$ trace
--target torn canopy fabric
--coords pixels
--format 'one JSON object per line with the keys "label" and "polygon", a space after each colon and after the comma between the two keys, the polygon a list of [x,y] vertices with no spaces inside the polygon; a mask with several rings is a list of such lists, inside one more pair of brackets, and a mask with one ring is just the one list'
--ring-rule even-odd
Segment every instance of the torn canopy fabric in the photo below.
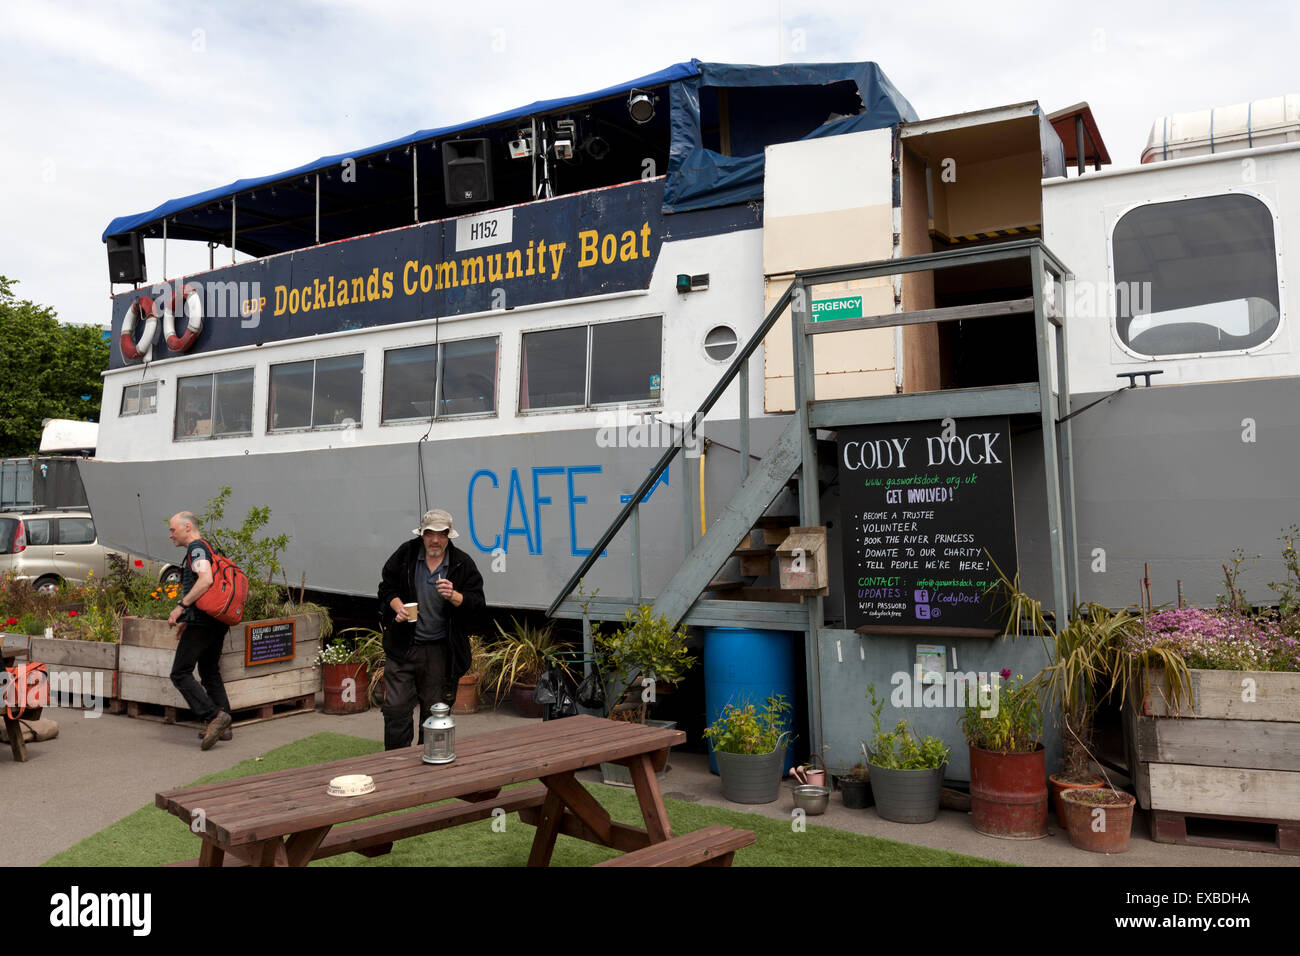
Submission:
{"label": "torn canopy fabric", "polygon": [[[910,103],[900,94],[875,62],[828,64],[793,64],[771,67],[700,63],[699,74],[671,83],[671,145],[664,203],[665,212],[678,212],[762,199],[765,145],[887,127],[918,118]],[[731,156],[707,146],[706,133],[712,126],[727,127]],[[756,122],[745,123],[746,105]],[[819,104],[827,108],[819,119],[816,110]],[[738,140],[735,130],[750,134]]]}

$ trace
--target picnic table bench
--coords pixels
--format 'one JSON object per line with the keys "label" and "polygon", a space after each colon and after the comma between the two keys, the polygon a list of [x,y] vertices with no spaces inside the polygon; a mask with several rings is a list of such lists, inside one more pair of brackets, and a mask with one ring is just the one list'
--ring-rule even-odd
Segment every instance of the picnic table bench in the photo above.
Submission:
{"label": "picnic table bench", "polygon": [[[157,793],[156,805],[179,817],[203,837],[201,855],[189,865],[304,865],[312,860],[353,850],[371,856],[388,852],[396,840],[484,819],[499,811],[520,813],[521,819],[537,828],[527,864],[547,866],[560,832],[626,852],[671,842],[673,837],[655,773],[666,764],[669,748],[686,740],[683,732],[581,715],[457,739],[455,762],[443,765],[424,765],[418,746],[288,770]],[[630,769],[644,827],[617,823],[574,777],[577,771],[604,762],[621,763]],[[372,776],[375,790],[359,796],[339,797],[327,793],[328,781],[346,773]],[[536,780],[538,785],[503,789],[511,785]]]}

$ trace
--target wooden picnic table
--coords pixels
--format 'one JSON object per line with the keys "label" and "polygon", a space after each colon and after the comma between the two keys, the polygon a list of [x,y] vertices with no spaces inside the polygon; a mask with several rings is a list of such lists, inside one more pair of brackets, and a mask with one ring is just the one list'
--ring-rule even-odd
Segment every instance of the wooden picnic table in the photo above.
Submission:
{"label": "wooden picnic table", "polygon": [[[425,765],[418,746],[300,768],[157,793],[156,805],[176,815],[204,838],[197,865],[302,865],[322,857],[353,850],[372,857],[390,851],[395,840],[488,818],[497,809],[515,813],[537,829],[528,862],[530,866],[548,865],[559,832],[628,852],[671,841],[673,835],[655,774],[666,764],[669,747],[685,742],[684,732],[582,715],[456,739],[456,760],[444,765]],[[574,772],[603,762],[619,763],[629,767],[645,827],[618,824],[575,778]],[[374,778],[375,790],[361,796],[337,797],[326,792],[330,779],[345,774],[365,774]],[[535,780],[541,784],[502,791],[505,786]],[[424,805],[451,799],[460,801],[429,808]]]}

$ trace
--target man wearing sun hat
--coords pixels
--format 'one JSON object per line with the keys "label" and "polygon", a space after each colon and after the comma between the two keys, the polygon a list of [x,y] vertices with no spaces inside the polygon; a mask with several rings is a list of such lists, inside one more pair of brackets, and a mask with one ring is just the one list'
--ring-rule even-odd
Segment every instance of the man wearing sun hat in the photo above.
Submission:
{"label": "man wearing sun hat", "polygon": [[[426,511],[414,533],[419,537],[401,544],[385,563],[379,588],[386,659],[384,670],[384,694],[385,750],[411,746],[413,735],[412,717],[418,707],[418,722],[422,723],[437,702],[453,703],[458,680],[471,667],[470,635],[478,630],[486,605],[482,577],[471,558],[451,542],[458,536],[451,513],[439,508]],[[410,604],[419,605],[414,622],[405,605]]]}

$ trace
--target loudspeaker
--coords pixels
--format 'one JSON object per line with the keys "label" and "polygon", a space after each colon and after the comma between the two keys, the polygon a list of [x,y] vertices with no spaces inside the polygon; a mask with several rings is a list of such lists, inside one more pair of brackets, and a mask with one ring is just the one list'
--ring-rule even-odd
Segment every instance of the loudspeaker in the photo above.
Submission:
{"label": "loudspeaker", "polygon": [[493,195],[489,141],[481,138],[448,141],[441,144],[443,161],[445,197],[449,206],[484,203],[493,200]]}
{"label": "loudspeaker", "polygon": [[107,250],[110,279],[112,283],[139,283],[145,281],[146,274],[143,241],[139,233],[133,232],[122,236],[110,236],[107,240]]}

